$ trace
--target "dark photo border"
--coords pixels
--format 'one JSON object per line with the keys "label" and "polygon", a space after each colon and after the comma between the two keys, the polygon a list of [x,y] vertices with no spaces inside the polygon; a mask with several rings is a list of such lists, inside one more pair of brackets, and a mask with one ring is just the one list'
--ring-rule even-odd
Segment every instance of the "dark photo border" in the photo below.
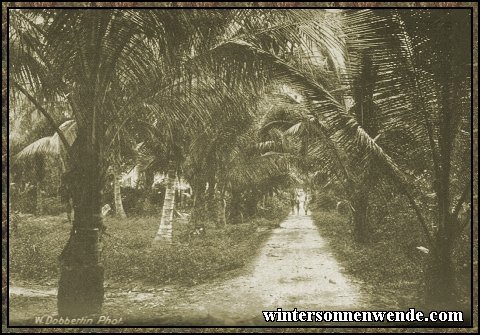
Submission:
{"label": "dark photo border", "polygon": [[[4,2],[2,6],[2,332],[53,332],[57,333],[72,332],[216,332],[374,332],[378,333],[391,332],[478,332],[478,326],[478,4],[474,2],[156,2]],[[471,188],[471,260],[471,314],[469,327],[450,327],[446,328],[426,326],[419,327],[415,326],[402,328],[382,325],[377,327],[365,326],[352,327],[348,326],[321,326],[318,322],[313,326],[304,327],[300,328],[291,323],[284,327],[274,326],[249,326],[245,327],[229,326],[209,326],[179,327],[164,326],[155,327],[149,326],[97,326],[93,327],[45,326],[13,326],[9,324],[9,292],[8,285],[9,281],[8,272],[9,257],[8,236],[8,187],[9,183],[8,170],[9,163],[8,150],[8,128],[9,120],[8,89],[8,13],[10,9],[21,8],[67,8],[71,9],[80,8],[133,8],[137,9],[180,8],[184,9],[255,8],[267,9],[294,8],[302,9],[309,8],[350,8],[355,9],[362,8],[381,9],[408,8],[437,9],[445,7],[467,9],[471,9],[471,32],[472,44],[471,57],[472,61],[471,68],[472,79],[471,84]]]}

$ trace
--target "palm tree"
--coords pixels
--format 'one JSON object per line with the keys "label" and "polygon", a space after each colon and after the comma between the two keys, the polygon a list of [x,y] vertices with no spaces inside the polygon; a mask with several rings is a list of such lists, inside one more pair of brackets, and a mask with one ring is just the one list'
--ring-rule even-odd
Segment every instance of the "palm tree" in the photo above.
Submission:
{"label": "palm tree", "polygon": [[436,228],[433,232],[431,259],[427,273],[427,302],[436,308],[451,306],[455,299],[454,295],[455,279],[452,261],[455,242],[465,227],[469,224],[469,220],[462,222],[459,215],[468,199],[470,189],[469,166],[470,148],[468,144],[471,122],[468,115],[471,107],[470,94],[471,66],[469,28],[465,23],[471,14],[467,11],[449,11],[440,13],[434,12],[420,11],[415,13],[408,13],[397,12],[395,16],[404,53],[404,58],[410,72],[409,81],[412,97],[412,105],[416,108],[407,115],[412,118],[412,122],[418,122],[422,128],[421,136],[425,138],[423,150],[428,156],[424,158],[428,162],[432,177],[431,190],[436,194]]}
{"label": "palm tree", "polygon": [[226,194],[228,181],[224,179],[228,166],[229,156],[233,150],[237,150],[236,144],[239,138],[251,127],[253,114],[251,109],[252,105],[248,102],[251,97],[240,89],[235,91],[223,93],[218,100],[212,101],[207,105],[211,116],[198,127],[192,127],[191,141],[188,151],[185,167],[185,175],[193,187],[194,205],[191,220],[196,226],[202,225],[207,221],[216,221],[219,226],[223,226],[226,220],[225,215]]}
{"label": "palm tree", "polygon": [[[255,57],[272,66],[274,73],[289,82],[292,87],[304,93],[309,108],[326,128],[328,136],[350,156],[373,160],[382,174],[389,177],[413,208],[427,243],[432,243],[432,259],[429,271],[428,300],[438,306],[451,305],[452,296],[444,292],[453,292],[453,269],[451,260],[454,241],[469,221],[460,223],[458,217],[469,194],[469,180],[464,180],[460,187],[452,180],[461,180],[468,170],[468,145],[460,145],[468,142],[469,130],[469,66],[471,62],[468,51],[470,47],[468,27],[460,22],[468,22],[468,11],[459,12],[407,11],[394,13],[365,11],[351,11],[342,16],[344,35],[348,43],[337,43],[334,48],[327,48],[327,56],[343,54],[348,56],[350,67],[344,67],[345,63],[336,64],[341,78],[345,77],[349,85],[360,67],[362,51],[375,49],[376,53],[371,63],[379,67],[375,90],[376,106],[380,113],[378,117],[387,121],[376,137],[370,136],[357,119],[359,115],[353,115],[349,112],[348,101],[354,93],[350,93],[343,86],[333,90],[315,73],[288,59],[288,51],[271,51],[257,40],[241,41],[231,41],[222,47],[236,48],[241,57]],[[416,189],[412,176],[416,170],[405,168],[411,160],[392,149],[392,157],[383,149],[391,144],[392,140],[382,136],[386,131],[395,132],[406,129],[414,137],[415,143],[424,144],[409,151],[422,163],[431,166],[432,186],[431,190]],[[427,223],[425,214],[414,197],[415,193],[425,192],[435,191],[437,199],[437,228],[433,231]]]}
{"label": "palm tree", "polygon": [[126,218],[125,209],[124,211],[121,192],[121,185],[120,183],[121,175],[118,171],[118,169],[114,168],[113,175],[114,191],[114,195],[115,213],[121,218]]}
{"label": "palm tree", "polygon": [[[42,162],[43,157],[52,156],[58,161],[60,174],[64,174],[66,170],[67,159],[66,154],[69,148],[65,148],[58,134],[57,132],[54,135],[41,138],[33,142],[20,151],[16,156],[16,161],[23,161],[33,157],[36,162]],[[109,170],[113,177],[115,210],[117,215],[121,218],[125,218],[126,216],[123,206],[122,199],[120,181],[121,176],[120,167],[120,156],[121,147],[128,152],[129,143],[118,143],[113,153],[109,155],[109,159],[113,162]],[[75,120],[68,120],[58,126],[67,140],[70,147],[75,140],[77,135],[77,128]],[[38,191],[44,178],[37,178],[37,189]],[[122,158],[125,160],[125,153]],[[37,203],[41,202],[39,199]],[[63,188],[65,185],[61,185]]]}
{"label": "palm tree", "polygon": [[[137,161],[141,170],[145,172],[152,171],[164,173],[166,184],[159,227],[154,238],[154,243],[171,243],[173,234],[172,224],[175,205],[175,186],[176,178],[183,160],[182,147],[184,140],[181,135],[181,130],[175,126],[182,123],[174,117],[166,120],[156,118],[152,125],[143,126],[144,129],[148,129],[147,134],[149,138],[145,137],[139,148],[139,153]],[[145,187],[150,187],[153,181],[146,181]]]}
{"label": "palm tree", "polygon": [[[413,207],[425,233],[427,243],[431,240],[432,257],[427,274],[427,301],[436,308],[452,306],[454,287],[452,256],[454,242],[468,222],[459,222],[459,214],[469,194],[469,179],[461,176],[467,176],[469,151],[468,140],[470,122],[468,118],[470,88],[468,84],[470,79],[469,66],[472,62],[469,56],[470,44],[468,28],[460,22],[468,21],[468,12],[437,12],[427,11],[411,12],[397,11],[393,17],[379,15],[378,20],[369,20],[363,25],[349,26],[352,31],[362,30],[373,22],[388,26],[383,35],[378,33],[373,42],[384,46],[384,52],[372,60],[379,67],[376,94],[378,117],[388,121],[375,137],[376,132],[363,127],[356,117],[348,113],[338,100],[308,76],[290,68],[291,73],[297,77],[296,82],[307,89],[308,101],[321,101],[321,103],[311,103],[311,109],[322,115],[329,128],[335,130],[337,142],[351,154],[374,160],[380,169],[394,180],[400,191],[406,195],[409,202]],[[409,161],[405,156],[397,156],[395,161],[382,149],[389,147],[393,141],[383,134],[408,128],[409,133],[420,146],[410,149],[407,154],[421,162],[420,166],[429,166],[432,176],[430,189],[422,192],[435,192],[437,200],[435,228],[433,232],[425,222],[425,215],[413,198],[411,179],[402,172]],[[365,44],[370,47],[372,40],[367,34]],[[355,43],[361,46],[363,41],[357,38]],[[356,18],[369,14],[357,13]],[[279,65],[286,66],[278,61]]]}
{"label": "palm tree", "polygon": [[[59,162],[59,169],[60,173],[65,173],[65,150],[61,142],[57,133],[53,135],[41,138],[28,145],[15,155],[15,164],[22,162],[25,164],[33,160],[36,173],[36,211],[37,215],[41,215],[43,211],[42,198],[42,186],[46,174],[45,167],[47,158],[53,156],[55,160]],[[76,123],[72,120],[67,120],[59,126],[70,144],[73,143],[76,136]]]}
{"label": "palm tree", "polygon": [[[253,77],[261,82],[260,73],[254,68],[244,67],[245,61],[224,61],[236,50],[236,45],[228,52],[229,43],[218,44],[218,36],[243,35],[241,29],[231,20],[232,16],[247,27],[261,24],[265,17],[274,18],[273,12],[265,12],[261,18],[251,17],[249,13],[193,12],[190,17],[179,11],[142,12],[133,10],[77,11],[55,10],[23,10],[12,12],[11,78],[14,89],[24,94],[46,118],[67,149],[68,141],[51,114],[35,96],[40,94],[52,97],[63,96],[69,102],[77,127],[77,138],[67,152],[66,180],[72,190],[75,216],[69,241],[62,253],[58,300],[59,315],[75,316],[99,312],[103,301],[103,266],[101,260],[101,233],[104,228],[101,217],[101,192],[107,168],[105,153],[119,128],[128,117],[127,112],[147,102],[158,114],[180,112],[175,104],[165,105],[165,96],[193,85],[195,79],[205,74],[197,67],[207,61],[209,70],[217,74],[214,78],[225,80],[231,85],[240,80],[230,75],[231,64],[236,64],[235,72],[242,78]],[[192,57],[198,60],[198,66],[189,65]],[[262,39],[261,43],[272,45],[272,41]],[[207,51],[206,57],[200,57],[203,51]],[[169,215],[171,210],[163,213]]]}
{"label": "palm tree", "polygon": [[[101,217],[101,198],[103,181],[107,172],[106,153],[119,130],[131,116],[128,112],[134,110],[146,110],[160,115],[167,114],[184,113],[178,100],[178,94],[192,86],[203,73],[189,59],[193,57],[205,61],[196,55],[214,47],[219,32],[223,33],[230,22],[231,14],[218,11],[210,12],[193,12],[189,16],[183,11],[158,11],[144,12],[132,10],[78,11],[52,10],[23,10],[12,13],[11,82],[14,88],[25,95],[45,117],[67,148],[68,142],[52,116],[36,96],[41,92],[43,96],[56,97],[60,95],[67,99],[77,126],[77,137],[67,152],[67,166],[66,179],[73,194],[74,209],[76,213],[70,238],[61,256],[61,270],[58,299],[59,315],[75,316],[99,312],[103,301],[103,266],[101,260],[101,234],[104,229]],[[164,215],[170,215],[171,211],[165,210]]]}
{"label": "palm tree", "polygon": [[[280,131],[280,142],[285,144],[274,148],[274,152],[289,152],[294,159],[292,159],[304,178],[307,186],[313,187],[316,183],[330,185],[336,182],[343,186],[343,196],[348,200],[353,218],[354,227],[357,227],[354,235],[358,242],[363,242],[359,237],[364,235],[364,225],[358,230],[359,222],[364,222],[355,219],[362,216],[356,214],[360,211],[358,206],[354,204],[356,195],[365,189],[360,187],[359,178],[364,170],[364,165],[351,157],[339,146],[333,136],[314,112],[310,110],[304,96],[288,87],[282,94],[285,101],[280,101],[266,114],[262,130],[264,132]],[[320,176],[328,176],[327,181]],[[361,230],[361,234],[356,232]]]}
{"label": "palm tree", "polygon": [[262,97],[264,91],[257,92],[236,87],[236,89],[227,90],[220,95],[218,100],[211,101],[208,105],[210,117],[198,127],[192,127],[191,142],[186,155],[187,159],[184,165],[184,175],[193,187],[194,201],[194,206],[191,217],[192,222],[198,227],[203,227],[206,222],[215,222],[218,227],[222,227],[227,223],[236,223],[242,221],[241,218],[255,213],[258,203],[279,188],[288,184],[291,180],[289,176],[289,168],[282,157],[265,154],[271,150],[269,138],[260,134],[261,119],[272,100]]}
{"label": "palm tree", "polygon": [[[100,239],[103,228],[101,216],[101,196],[103,181],[107,169],[105,151],[122,120],[128,119],[127,112],[145,101],[157,98],[163,87],[179,86],[172,79],[171,69],[165,65],[178,60],[174,57],[178,51],[191,50],[189,40],[195,38],[193,22],[185,21],[183,14],[176,12],[150,12],[144,15],[137,11],[110,10],[102,11],[83,10],[79,11],[45,10],[33,11],[16,11],[12,16],[12,45],[10,57],[12,61],[11,73],[13,86],[25,95],[49,121],[63,142],[66,143],[65,137],[49,113],[34,96],[36,92],[42,90],[53,95],[58,94],[66,96],[70,103],[73,116],[77,124],[77,138],[68,151],[67,180],[73,192],[74,209],[76,213],[70,238],[61,256],[61,275],[59,285],[58,304],[59,314],[73,316],[99,312],[103,301],[103,270]],[[171,25],[179,19],[184,21],[185,25]],[[152,68],[153,59],[160,65]],[[109,124],[112,119],[121,121]]]}
{"label": "palm tree", "polygon": [[[35,97],[40,91],[45,96],[63,95],[69,101],[78,129],[77,138],[68,152],[67,174],[74,193],[76,214],[70,239],[62,255],[62,266],[59,287],[59,313],[63,315],[81,315],[100,311],[103,299],[103,273],[100,238],[103,227],[100,215],[101,184],[106,172],[108,145],[129,118],[128,111],[136,110],[148,114],[189,116],[188,111],[205,124],[211,114],[202,107],[216,104],[198,98],[199,86],[217,90],[211,99],[219,101],[228,90],[237,89],[262,93],[267,80],[279,80],[302,92],[308,108],[325,130],[322,134],[349,156],[375,162],[385,175],[390,177],[412,205],[428,240],[431,232],[413,195],[411,178],[403,172],[405,157],[389,156],[382,145],[382,138],[369,133],[347,102],[354,96],[352,81],[361,65],[359,54],[366,49],[382,50],[371,60],[379,69],[375,98],[382,117],[390,117],[392,121],[384,129],[402,129],[425,124],[432,148],[435,174],[441,186],[436,187],[440,222],[437,240],[448,242],[446,248],[436,244],[434,255],[450,256],[452,241],[448,236],[469,191],[462,192],[450,215],[449,206],[453,198],[450,194],[451,161],[454,139],[449,137],[451,129],[445,127],[453,121],[455,131],[461,123],[450,106],[468,106],[462,94],[469,91],[465,89],[464,45],[460,44],[463,26],[455,25],[461,18],[450,13],[440,20],[432,14],[424,14],[431,24],[426,31],[416,15],[406,14],[393,17],[368,11],[348,11],[344,13],[299,10],[277,11],[217,11],[201,12],[167,11],[143,12],[131,10],[79,11],[50,11],[14,12],[11,54],[13,85],[28,98],[49,121],[64,144],[68,142],[53,118]],[[223,163],[214,169],[222,175],[198,180],[201,190],[208,183],[212,191],[219,180],[230,188],[232,199],[259,194],[255,184],[278,174],[280,162],[258,155],[263,152],[249,139],[258,136],[258,129],[248,127],[233,143],[226,159],[215,157],[216,149],[209,150],[209,160]],[[454,76],[456,81],[445,84],[447,76],[432,64],[445,65],[445,56],[435,51],[435,47],[447,50],[460,74]],[[443,23],[454,26],[448,45],[439,42],[437,30]],[[425,108],[431,102],[438,107],[438,119],[430,120]],[[437,292],[451,286],[451,280],[439,279],[433,286]],[[170,218],[174,201],[164,201],[163,217]],[[168,158],[166,162],[169,180],[175,176],[175,162]],[[422,62],[418,55],[421,48],[428,48],[431,63]],[[427,116],[423,123],[413,124],[418,111]],[[368,109],[372,104],[363,105],[370,93],[354,101]],[[436,256],[437,272],[446,264],[440,264],[441,256]],[[162,140],[170,152],[175,154],[170,141]],[[438,132],[430,131],[435,120]],[[252,169],[234,169],[238,166]]]}

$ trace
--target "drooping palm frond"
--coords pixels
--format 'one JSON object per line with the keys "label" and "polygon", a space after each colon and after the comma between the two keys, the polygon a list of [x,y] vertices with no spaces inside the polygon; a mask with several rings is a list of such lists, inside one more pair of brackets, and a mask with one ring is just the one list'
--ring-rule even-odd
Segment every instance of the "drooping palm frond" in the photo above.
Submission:
{"label": "drooping palm frond", "polygon": [[[244,38],[232,39],[217,46],[212,52],[233,58],[235,66],[241,66],[249,59],[255,59],[257,66],[261,66],[264,75],[271,77],[280,78],[305,94],[309,103],[309,109],[313,111],[328,130],[327,136],[350,155],[357,156],[360,162],[375,160],[380,170],[389,175],[407,195],[411,204],[418,210],[409,190],[414,183],[414,179],[404,172],[411,169],[408,165],[408,152],[401,156],[397,150],[395,160],[387,152],[395,150],[387,145],[395,142],[389,140],[391,134],[409,128],[408,134],[421,146],[410,146],[416,151],[416,155],[428,152],[428,138],[432,138],[429,131],[425,132],[426,119],[416,112],[418,104],[415,100],[415,85],[412,85],[412,68],[408,66],[408,58],[404,54],[407,49],[393,31],[394,21],[389,14],[374,15],[368,10],[347,15],[345,21],[350,30],[346,29],[346,39],[353,42],[345,46],[352,52],[345,58],[347,64],[340,83],[345,86],[333,90],[313,73],[308,71],[306,67],[296,66],[295,62],[288,59],[282,54],[259,43]],[[370,57],[378,75],[373,94],[378,109],[377,120],[385,125],[378,134],[369,134],[369,129],[363,127],[361,118],[350,111],[351,101],[357,93],[352,89],[361,74],[361,66],[365,57]],[[418,29],[413,34],[419,36],[426,36]],[[439,122],[440,118],[434,121],[437,125],[450,122]],[[441,134],[442,126],[436,130]],[[357,20],[357,25],[351,24]],[[447,134],[445,126],[443,132]],[[373,20],[378,16],[379,20]]]}
{"label": "drooping palm frond", "polygon": [[58,155],[60,152],[59,146],[53,140],[52,142],[52,137],[44,137],[37,140],[29,145],[23,149],[16,155],[16,159],[19,160],[29,157],[31,157],[37,154],[49,154]]}
{"label": "drooping palm frond", "polygon": [[358,123],[355,118],[348,113],[343,103],[339,101],[321,84],[317,82],[307,74],[301,72],[273,55],[245,42],[239,41],[234,42],[229,42],[229,47],[237,48],[239,53],[247,53],[254,57],[262,58],[268,61],[279,76],[299,91],[303,91],[306,96],[309,109],[317,114],[321,121],[326,123],[333,134],[337,143],[348,151],[355,152],[360,148],[366,153],[375,155],[379,160],[388,166],[397,178],[402,182],[406,182],[405,177],[403,173],[392,159],[384,151],[365,131]]}
{"label": "drooping palm frond", "polygon": [[[195,12],[175,11],[144,12],[133,10],[112,10],[101,12],[85,11],[81,13],[46,11],[41,15],[29,13],[33,17],[20,25],[40,28],[36,33],[37,40],[17,36],[18,46],[24,46],[25,56],[36,53],[32,60],[20,56],[15,78],[39,91],[50,83],[41,75],[48,69],[62,84],[49,85],[60,91],[67,89],[78,124],[88,134],[96,134],[96,140],[112,143],[121,128],[131,123],[126,121],[139,114],[161,126],[161,135],[152,141],[162,142],[159,147],[166,153],[177,138],[185,138],[185,147],[197,147],[200,158],[217,156],[224,144],[237,136],[229,131],[216,131],[214,119],[230,110],[241,113],[249,113],[248,109],[222,108],[224,97],[234,100],[233,89],[257,95],[263,94],[271,80],[281,81],[302,93],[306,100],[305,106],[315,122],[282,123],[292,135],[312,131],[306,127],[313,124],[323,132],[313,135],[315,139],[329,140],[335,145],[329,147],[319,142],[316,156],[325,155],[329,158],[325,165],[332,168],[347,155],[360,164],[375,160],[402,185],[410,185],[412,178],[403,172],[413,170],[407,156],[412,153],[418,157],[432,148],[433,156],[450,156],[451,140],[441,151],[439,138],[445,138],[447,124],[468,132],[468,120],[449,113],[430,113],[441,105],[442,93],[449,93],[437,83],[445,76],[441,68],[448,65],[434,50],[445,48],[436,36],[442,25],[452,23],[452,13],[438,21],[436,15],[426,13],[415,15],[366,10],[331,13],[320,10],[257,11],[255,16],[248,10]],[[362,76],[369,61],[375,70],[375,86],[372,93],[377,110],[360,114],[353,108],[359,99],[358,89],[363,90],[371,78]],[[372,132],[362,119],[375,115],[378,131]],[[463,75],[466,69],[459,56],[464,53],[451,51],[452,58],[459,61],[458,70]],[[274,143],[262,137],[257,143],[264,143],[263,150]],[[198,170],[205,166],[205,159],[198,159],[194,164]],[[194,123],[198,123],[206,130],[202,137],[197,135],[201,130]],[[397,141],[393,138],[401,132],[405,140]],[[460,104],[465,110],[468,104],[464,96]],[[455,26],[453,33],[457,36],[463,28]],[[335,160],[333,153],[341,151],[343,156]],[[466,85],[457,75],[459,88]],[[35,15],[44,19],[42,23],[35,21]],[[183,134],[182,126],[193,132]],[[407,145],[412,137],[417,145]],[[232,152],[240,150],[231,143]],[[164,161],[169,161],[168,155],[162,154]],[[21,56],[20,47],[14,50]],[[434,56],[421,58],[426,54]]]}
{"label": "drooping palm frond", "polygon": [[[463,169],[469,155],[464,149],[470,147],[457,144],[457,136],[461,136],[465,140],[471,121],[469,117],[471,93],[469,83],[471,78],[471,74],[469,69],[471,62],[469,51],[470,45],[468,26],[461,24],[470,14],[466,11],[448,11],[440,15],[424,11],[406,13],[396,12],[395,19],[398,26],[398,36],[402,43],[403,56],[410,69],[409,77],[415,109],[409,113],[414,121],[422,125],[423,131],[428,137],[427,145],[431,164],[438,179],[442,172],[442,166]],[[453,164],[449,158],[458,153],[464,157]],[[456,183],[452,183],[451,187],[457,187]],[[464,184],[468,184],[468,180],[463,180]],[[457,190],[458,194],[463,191]]]}
{"label": "drooping palm frond", "polygon": [[[307,107],[304,96],[297,92],[293,94],[295,99],[289,99],[285,101],[277,101],[278,105],[273,105],[264,118],[262,132],[272,133],[272,130],[281,134],[274,137],[278,143],[288,142],[288,146],[278,147],[284,153],[286,149],[293,154],[295,158],[293,161],[302,168],[302,174],[307,175],[312,172],[315,175],[328,173],[330,177],[342,182],[348,179],[351,183],[356,181],[355,170],[349,166],[348,156],[337,144],[333,139],[328,136],[328,131],[322,123]],[[283,96],[291,94],[292,90],[288,88],[283,94]],[[361,169],[360,165],[355,167]]]}
{"label": "drooping palm frond", "polygon": [[[25,159],[30,158],[36,155],[51,155],[56,156],[63,160],[64,152],[63,143],[60,138],[57,132],[53,135],[48,137],[44,137],[37,140],[27,146],[18,153],[15,157],[16,161]],[[68,120],[59,126],[59,128],[65,136],[67,140],[69,145],[72,145],[76,138],[77,134],[77,128],[75,120]]]}

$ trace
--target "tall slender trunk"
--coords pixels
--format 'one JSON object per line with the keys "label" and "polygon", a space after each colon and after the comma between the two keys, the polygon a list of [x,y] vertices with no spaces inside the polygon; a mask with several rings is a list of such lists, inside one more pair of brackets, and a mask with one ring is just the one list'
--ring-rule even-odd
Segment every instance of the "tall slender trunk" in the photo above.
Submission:
{"label": "tall slender trunk", "polygon": [[167,174],[167,183],[165,192],[165,196],[162,211],[162,215],[160,223],[159,228],[155,237],[154,241],[157,242],[164,241],[167,243],[172,243],[172,228],[173,214],[175,202],[175,171],[172,169],[170,169]]}
{"label": "tall slender trunk", "polygon": [[354,238],[356,242],[360,243],[364,243],[368,242],[370,234],[370,229],[368,219],[368,193],[359,192],[355,197],[353,201],[353,207],[354,211],[352,216],[353,220]]}
{"label": "tall slender trunk", "polygon": [[43,199],[41,187],[42,182],[41,181],[37,181],[35,189],[36,189],[36,207],[35,211],[36,215],[42,215],[43,213]]}
{"label": "tall slender trunk", "polygon": [[36,190],[35,198],[36,196],[35,203],[35,211],[36,215],[43,215],[43,204],[42,189],[42,185],[45,179],[45,160],[43,156],[39,154],[36,154],[34,164],[36,176],[36,183],[35,192]]}
{"label": "tall slender trunk", "polygon": [[206,183],[201,180],[196,180],[192,186],[193,196],[193,207],[191,215],[191,221],[196,228],[204,228],[205,214],[205,204],[206,196],[205,198]]}
{"label": "tall slender trunk", "polygon": [[75,161],[71,163],[72,168],[67,172],[66,180],[70,187],[75,214],[72,228],[69,239],[60,256],[60,275],[57,302],[59,316],[78,317],[100,313],[104,297],[104,269],[101,258],[102,252],[101,235],[103,228],[101,212],[102,180],[102,173],[100,163],[100,149],[92,145],[88,137],[80,133],[71,149],[72,157]]}
{"label": "tall slender trunk", "polygon": [[426,276],[426,302],[429,307],[441,309],[452,309],[452,306],[455,302],[455,274],[452,260],[452,256],[455,238],[457,235],[455,230],[457,219],[450,211],[451,194],[450,185],[450,163],[451,143],[443,143],[451,140],[444,137],[440,143],[442,161],[439,170],[439,181],[437,185],[437,202],[439,219],[438,222],[438,229],[436,233],[430,261],[427,267]]}
{"label": "tall slender trunk", "polygon": [[217,228],[221,228],[225,226],[226,222],[225,213],[225,189],[221,188],[219,193],[215,195],[214,199],[213,200],[215,206],[214,207],[214,213],[211,214],[214,215],[215,221],[215,225]]}
{"label": "tall slender trunk", "polygon": [[[438,228],[432,248],[431,258],[426,271],[426,302],[428,306],[438,310],[452,310],[455,306],[455,274],[452,257],[455,239],[458,235],[456,229],[458,229],[458,214],[451,210],[453,196],[451,186],[452,178],[451,173],[453,152],[457,125],[460,119],[458,106],[461,104],[462,88],[454,84],[462,82],[463,78],[462,72],[453,70],[449,59],[442,69],[440,80],[442,84],[440,92],[439,127],[438,145],[439,153],[436,164],[434,188],[437,196],[438,220]],[[447,34],[442,41],[448,45],[455,45],[455,41],[451,41],[453,34]]]}
{"label": "tall slender trunk", "polygon": [[123,206],[122,198],[121,193],[121,187],[120,182],[121,176],[117,169],[115,167],[114,169],[113,175],[114,181],[114,198],[116,215],[121,218],[126,218],[126,215]]}
{"label": "tall slender trunk", "polygon": [[[455,301],[455,275],[452,257],[455,233],[447,228],[451,226],[441,226],[445,227],[438,230],[431,252],[431,256],[427,266],[426,277],[426,300],[427,306],[437,310],[450,310],[454,307]],[[447,220],[451,220],[450,215],[439,219],[448,225]]]}
{"label": "tall slender trunk", "polygon": [[177,205],[177,208],[181,208],[182,205],[181,190],[177,189],[175,191],[175,199],[176,199],[175,201]]}
{"label": "tall slender trunk", "polygon": [[234,224],[238,224],[241,220],[241,208],[240,210],[241,202],[241,192],[240,192],[236,190],[232,190],[231,195],[231,200],[230,221]]}
{"label": "tall slender trunk", "polygon": [[218,213],[219,215],[218,197],[216,196],[215,187],[216,183],[215,172],[212,167],[212,171],[209,172],[208,187],[206,209],[206,214],[208,215],[209,221],[214,221],[218,226]]}
{"label": "tall slender trunk", "polygon": [[216,213],[217,213],[216,222],[217,227],[224,227],[226,224],[226,208],[225,193],[225,189],[226,188],[222,187],[217,199],[215,201],[217,206]]}
{"label": "tall slender trunk", "polygon": [[143,210],[149,212],[151,211],[151,208],[150,197],[152,193],[152,187],[154,180],[154,174],[152,170],[147,168],[144,172],[144,193],[143,206]]}

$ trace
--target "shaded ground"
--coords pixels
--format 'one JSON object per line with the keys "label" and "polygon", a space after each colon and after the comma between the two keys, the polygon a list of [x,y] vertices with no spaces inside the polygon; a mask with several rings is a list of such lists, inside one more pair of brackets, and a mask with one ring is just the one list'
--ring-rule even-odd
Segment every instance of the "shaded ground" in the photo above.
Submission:
{"label": "shaded ground", "polygon": [[[127,291],[107,285],[104,314],[114,318],[123,318],[124,323],[131,324],[173,325],[266,325],[262,316],[262,311],[281,309],[314,310],[361,310],[363,305],[359,290],[359,285],[344,275],[341,267],[333,257],[325,240],[321,237],[310,216],[294,214],[288,217],[279,228],[274,229],[256,260],[234,278],[220,279],[191,287],[170,286],[151,288],[139,285]],[[35,315],[55,314],[55,289],[31,287],[28,289],[10,286],[10,321],[15,323],[33,319]]]}

